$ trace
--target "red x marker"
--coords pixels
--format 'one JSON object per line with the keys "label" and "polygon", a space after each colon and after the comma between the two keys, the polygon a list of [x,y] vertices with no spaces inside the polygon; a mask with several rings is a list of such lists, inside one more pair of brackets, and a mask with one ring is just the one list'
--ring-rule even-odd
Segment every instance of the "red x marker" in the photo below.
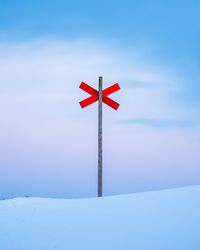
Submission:
{"label": "red x marker", "polygon": [[[80,102],[81,107],[84,108],[89,105],[97,101],[98,101],[99,97],[99,92],[95,89],[87,84],[83,82],[82,82],[79,87],[80,88],[91,95],[91,96],[84,100]],[[102,101],[109,106],[114,109],[117,110],[120,104],[119,104],[107,96],[121,89],[118,83],[115,84],[107,88],[102,91]]]}

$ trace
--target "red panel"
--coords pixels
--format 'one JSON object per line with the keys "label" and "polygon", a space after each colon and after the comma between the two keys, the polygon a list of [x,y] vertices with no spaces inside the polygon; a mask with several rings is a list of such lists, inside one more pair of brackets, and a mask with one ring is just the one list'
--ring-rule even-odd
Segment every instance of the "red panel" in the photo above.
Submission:
{"label": "red panel", "polygon": [[84,108],[93,103],[97,101],[98,99],[98,95],[96,94],[94,95],[93,95],[89,97],[88,98],[83,100],[84,101],[79,102],[82,108]]}
{"label": "red panel", "polygon": [[103,97],[105,97],[121,89],[120,88],[120,87],[118,83],[115,84],[107,88],[102,91]]}
{"label": "red panel", "polygon": [[116,110],[119,108],[120,104],[116,102],[108,97],[104,97],[103,100],[103,102],[112,108]]}
{"label": "red panel", "polygon": [[99,92],[97,90],[87,84],[83,82],[82,82],[79,87],[80,88],[86,92],[92,95],[96,94]]}

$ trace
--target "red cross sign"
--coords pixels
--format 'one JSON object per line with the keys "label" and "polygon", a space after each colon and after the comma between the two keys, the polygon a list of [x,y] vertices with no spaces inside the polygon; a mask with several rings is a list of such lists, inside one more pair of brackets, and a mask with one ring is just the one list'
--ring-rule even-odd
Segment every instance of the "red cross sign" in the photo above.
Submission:
{"label": "red cross sign", "polygon": [[[83,108],[84,108],[89,105],[97,101],[98,101],[99,97],[99,92],[95,89],[87,84],[83,82],[82,82],[79,87],[80,88],[91,95],[91,96],[80,102],[80,106]],[[114,109],[117,110],[120,104],[116,102],[107,96],[121,89],[118,83],[115,83],[115,84],[103,90],[102,91],[102,101],[109,106]]]}

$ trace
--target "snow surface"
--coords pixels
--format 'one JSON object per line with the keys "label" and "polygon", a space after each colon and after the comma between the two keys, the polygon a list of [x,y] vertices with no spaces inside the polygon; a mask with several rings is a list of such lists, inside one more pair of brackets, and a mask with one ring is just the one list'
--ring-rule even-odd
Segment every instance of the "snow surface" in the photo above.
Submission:
{"label": "snow surface", "polygon": [[0,201],[0,250],[101,250],[189,250],[200,250],[200,185],[191,187],[161,191],[109,197],[99,198],[70,200],[58,199],[32,198],[19,198],[10,200]]}

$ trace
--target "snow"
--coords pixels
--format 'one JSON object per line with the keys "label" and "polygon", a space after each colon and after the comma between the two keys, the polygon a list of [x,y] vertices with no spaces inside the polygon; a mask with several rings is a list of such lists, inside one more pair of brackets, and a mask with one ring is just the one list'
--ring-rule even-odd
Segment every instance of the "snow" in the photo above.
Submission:
{"label": "snow", "polygon": [[99,198],[70,200],[60,199],[30,198],[19,198],[8,200],[0,201],[0,250],[89,250],[195,250],[200,250],[200,186],[191,187],[126,195]]}

